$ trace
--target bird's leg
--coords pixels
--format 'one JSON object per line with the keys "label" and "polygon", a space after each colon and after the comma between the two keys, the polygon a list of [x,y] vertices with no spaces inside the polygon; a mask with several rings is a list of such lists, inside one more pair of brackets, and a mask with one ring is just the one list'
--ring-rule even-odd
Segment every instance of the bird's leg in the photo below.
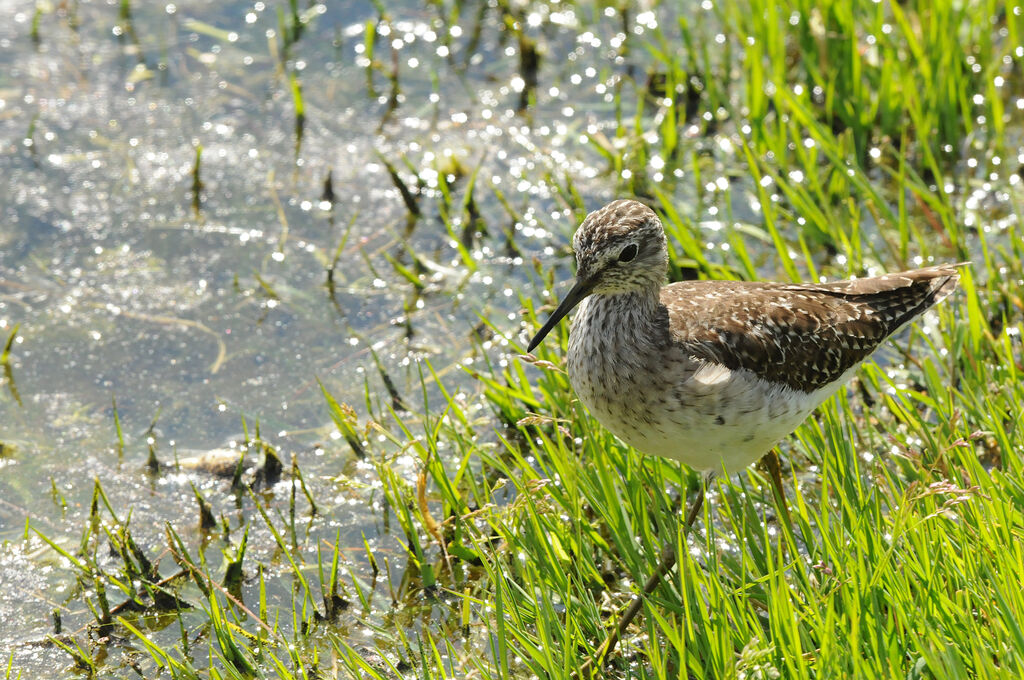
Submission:
{"label": "bird's leg", "polygon": [[[642,596],[635,597],[621,615],[618,622],[603,642],[595,655],[585,662],[578,677],[583,678],[590,678],[594,672],[603,666],[606,660],[614,650],[619,640],[642,608],[644,600],[656,590],[662,579],[678,563],[674,540],[668,540],[663,547],[657,567],[645,583]],[[697,495],[692,503],[685,519],[684,526],[687,532],[691,529],[700,513],[703,504],[708,477],[704,477],[701,482]]]}
{"label": "bird's leg", "polygon": [[782,479],[780,462],[777,450],[774,448],[761,459],[767,469],[772,483],[776,504],[784,517],[786,524],[791,528],[792,522],[785,496]]}

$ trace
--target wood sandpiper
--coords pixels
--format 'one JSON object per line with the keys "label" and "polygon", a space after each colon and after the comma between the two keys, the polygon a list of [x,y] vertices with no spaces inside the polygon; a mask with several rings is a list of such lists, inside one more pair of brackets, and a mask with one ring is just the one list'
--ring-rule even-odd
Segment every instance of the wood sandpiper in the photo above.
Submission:
{"label": "wood sandpiper", "polygon": [[[850,379],[859,365],[891,335],[951,293],[958,283],[957,265],[945,265],[848,281],[798,284],[730,281],[685,281],[665,285],[668,257],[665,231],[655,212],[636,200],[617,200],[588,215],[572,238],[578,271],[574,285],[527,347],[530,353],[574,307],[568,353],[568,375],[578,398],[607,429],[641,452],[678,460],[699,471],[734,473],[757,461],[794,430],[819,405]],[[636,597],[595,658],[604,659],[642,605]],[[658,569],[643,590],[648,596],[676,562],[670,540]],[[693,524],[703,500],[702,489],[687,514],[686,525]]]}

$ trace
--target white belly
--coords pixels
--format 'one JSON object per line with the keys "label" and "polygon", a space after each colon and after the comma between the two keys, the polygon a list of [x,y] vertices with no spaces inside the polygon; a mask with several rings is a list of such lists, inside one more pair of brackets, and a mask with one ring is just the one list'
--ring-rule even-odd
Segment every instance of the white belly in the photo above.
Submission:
{"label": "white belly", "polygon": [[723,367],[707,364],[707,368],[696,371],[691,379],[677,386],[665,401],[628,391],[610,394],[595,390],[593,382],[570,375],[579,398],[603,425],[625,442],[643,453],[678,460],[697,470],[733,473],[758,460],[799,425],[828,394],[806,393],[768,384],[746,371],[731,371]]}

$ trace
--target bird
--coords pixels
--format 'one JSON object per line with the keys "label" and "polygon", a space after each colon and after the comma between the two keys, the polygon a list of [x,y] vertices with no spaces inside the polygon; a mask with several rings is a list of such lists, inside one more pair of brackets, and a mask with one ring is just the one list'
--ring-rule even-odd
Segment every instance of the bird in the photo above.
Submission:
{"label": "bird", "polygon": [[[620,199],[588,214],[572,238],[577,268],[574,284],[527,346],[530,355],[558,323],[574,309],[566,361],[570,382],[579,400],[604,427],[639,452],[677,460],[704,474],[735,474],[763,457],[802,423],[823,402],[840,389],[884,341],[954,291],[959,282],[959,263],[828,283],[793,283],[713,280],[682,281],[666,285],[669,258],[665,230],[656,212],[638,200]],[[643,603],[636,597],[594,658],[605,659]],[[657,569],[643,589],[649,596],[676,562],[672,541],[668,541]],[[695,521],[704,497],[703,485],[684,520],[688,529]]]}

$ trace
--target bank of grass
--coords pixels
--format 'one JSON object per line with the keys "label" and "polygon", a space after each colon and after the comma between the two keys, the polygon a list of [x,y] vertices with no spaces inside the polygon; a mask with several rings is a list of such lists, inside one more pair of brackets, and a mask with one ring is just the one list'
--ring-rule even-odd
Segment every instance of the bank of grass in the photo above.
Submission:
{"label": "bank of grass", "polygon": [[[610,616],[630,598],[629,582],[640,583],[653,569],[664,541],[678,541],[680,552],[691,556],[644,608],[644,618],[610,665],[609,676],[646,678],[1019,677],[1024,661],[1021,530],[1024,526],[1020,422],[1024,392],[1020,377],[1020,347],[1007,334],[991,332],[984,289],[966,272],[963,295],[939,311],[936,329],[900,339],[916,358],[904,372],[869,365],[861,374],[857,396],[844,394],[822,407],[787,445],[790,525],[755,470],[718,485],[693,538],[683,537],[677,500],[695,480],[673,463],[638,456],[617,443],[573,401],[555,344],[541,356],[553,362],[538,369],[516,361],[496,376],[482,375],[498,418],[520,424],[527,437],[480,449],[474,427],[452,418],[442,437],[482,460],[483,470],[471,474],[466,457],[446,464],[430,457],[437,516],[447,518],[447,550],[470,551],[483,559],[484,578],[466,594],[481,636],[490,639],[495,658],[480,659],[476,644],[450,670],[437,663],[423,677],[464,677],[465,664],[477,665],[481,677],[569,677],[595,649]],[[391,480],[396,503],[413,504],[416,491]],[[503,482],[515,486],[515,500],[509,504]]]}
{"label": "bank of grass", "polygon": [[[650,52],[649,73],[620,89],[615,102],[622,114],[615,145],[592,140],[629,191],[645,197],[663,214],[673,248],[673,276],[754,278],[768,269],[794,279],[904,268],[926,261],[970,260],[959,292],[883,352],[884,363],[865,366],[852,389],[827,402],[782,446],[789,512],[778,507],[759,470],[717,482],[692,535],[683,535],[680,507],[696,488],[696,476],[672,462],[639,456],[615,440],[575,402],[562,365],[567,325],[546,340],[535,361],[520,359],[522,336],[511,337],[507,362],[473,366],[487,410],[475,413],[423,364],[424,379],[437,393],[416,416],[389,411],[374,420],[388,447],[421,460],[419,480],[396,476],[388,455],[370,446],[384,497],[407,549],[406,585],[398,597],[388,567],[367,547],[375,583],[345,573],[337,544],[304,545],[292,519],[260,512],[295,580],[292,611],[268,610],[261,571],[256,602],[243,605],[227,576],[245,562],[245,542],[225,557],[224,575],[170,534],[175,560],[193,584],[204,624],[185,631],[180,604],[136,553],[125,518],[108,507],[107,539],[124,555],[124,573],[101,572],[93,561],[52,545],[81,569],[99,633],[122,635],[125,644],[170,678],[450,678],[571,677],[591,655],[669,540],[687,558],[649,599],[639,619],[608,663],[607,678],[1017,678],[1024,674],[1024,363],[1021,346],[1024,268],[1018,215],[1024,214],[1009,135],[1022,134],[1011,91],[1021,92],[1022,18],[1016,4],[789,2],[725,2],[627,43]],[[686,128],[730,139],[737,191],[749,188],[758,205],[757,218],[739,222],[729,214],[731,185],[710,196],[703,182],[726,161],[681,139]],[[654,156],[685,172],[700,205],[722,205],[723,230],[713,251],[706,246],[709,235],[676,204],[679,185],[655,180],[648,162]],[[110,610],[105,591],[117,588],[134,598],[156,601],[182,628],[181,643],[170,648],[151,642],[142,617]],[[330,621],[357,604],[374,636],[358,643]],[[551,278],[541,273],[536,290],[522,296],[529,329],[537,327],[553,300],[539,297]],[[365,422],[329,398],[328,407],[346,438],[357,440]],[[84,675],[104,671],[88,648],[57,637]],[[981,201],[1006,192],[1004,206],[988,213],[969,197],[986,185]],[[414,621],[377,611],[419,607],[433,612]],[[566,207],[582,209],[570,179],[566,181]],[[106,501],[97,487],[96,517]]]}
{"label": "bank of grass", "polygon": [[[607,667],[610,678],[1015,678],[1024,673],[1024,463],[1022,351],[1020,192],[1007,133],[1021,134],[1011,83],[1021,84],[1019,47],[1024,41],[1020,7],[998,3],[721,3],[713,13],[684,14],[642,46],[654,55],[646,84],[635,86],[636,107],[622,97],[618,144],[593,143],[617,173],[629,168],[625,185],[661,210],[672,236],[674,275],[754,277],[770,262],[793,279],[907,268],[929,261],[969,260],[959,293],[883,353],[884,363],[865,366],[853,388],[826,403],[785,445],[789,524],[755,469],[718,483],[693,536],[683,536],[680,505],[695,486],[694,476],[670,462],[638,456],[610,437],[574,400],[563,369],[565,326],[540,351],[538,363],[511,358],[506,366],[478,370],[495,417],[509,427],[494,446],[481,445],[493,425],[466,421],[456,400],[438,405],[424,439],[424,468],[432,481],[429,504],[416,503],[417,489],[391,477],[386,487],[394,505],[428,510],[408,513],[406,531],[433,543],[429,563],[441,569],[440,542],[451,560],[481,563],[482,574],[445,585],[463,604],[462,635],[422,630],[428,654],[414,654],[417,677],[571,677],[592,654],[616,615],[653,568],[666,540],[690,556],[649,600],[639,621]],[[649,170],[654,155],[692,176],[697,196],[715,153],[696,155],[679,138],[688,124],[709,135],[730,127],[753,186],[762,219],[743,225],[724,214],[726,250],[708,251],[703,234]],[[979,211],[971,193],[1005,186],[1011,209]],[[523,298],[532,329],[552,301]],[[639,102],[661,81],[665,91],[656,112]],[[457,454],[443,457],[428,453],[433,439],[444,439]],[[440,540],[432,542],[429,515],[443,519]],[[698,114],[687,121],[686,97],[695,97]],[[719,31],[726,37],[721,49],[706,39]]]}

